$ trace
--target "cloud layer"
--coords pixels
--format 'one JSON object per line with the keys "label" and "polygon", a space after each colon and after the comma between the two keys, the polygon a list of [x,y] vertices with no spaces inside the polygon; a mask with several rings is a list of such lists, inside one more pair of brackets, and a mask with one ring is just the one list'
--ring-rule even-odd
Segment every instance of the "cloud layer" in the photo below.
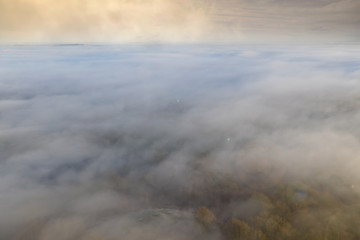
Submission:
{"label": "cloud layer", "polygon": [[[360,120],[359,77],[359,48],[294,48],[187,46],[45,46],[41,47],[5,47],[0,49],[0,160],[0,239],[21,239],[62,240],[117,239],[122,236],[126,239],[166,239],[170,235],[175,239],[198,239],[200,232],[192,222],[193,208],[209,204],[219,193],[213,192],[217,177],[252,184],[263,181],[264,186],[273,186],[281,178],[289,182],[304,179],[318,181],[331,186],[327,179],[339,178],[356,192],[359,188],[360,148],[358,124]],[[245,211],[253,202],[228,203],[223,211],[244,216],[251,214]],[[346,187],[339,189],[345,194],[349,191]],[[213,234],[206,239],[219,239]]]}

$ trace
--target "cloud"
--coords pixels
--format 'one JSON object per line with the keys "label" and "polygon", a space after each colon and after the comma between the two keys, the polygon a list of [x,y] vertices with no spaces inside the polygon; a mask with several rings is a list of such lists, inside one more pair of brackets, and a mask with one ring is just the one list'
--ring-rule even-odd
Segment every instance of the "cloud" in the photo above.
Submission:
{"label": "cloud", "polygon": [[17,0],[13,1],[1,0],[0,4],[1,14],[0,21],[2,41],[30,42],[148,42],[161,40],[166,42],[193,41],[198,39],[207,33],[209,21],[206,15],[206,9],[196,1],[158,0],[145,1],[141,0],[121,1],[112,0],[100,1],[95,0],[85,1],[57,1]]}
{"label": "cloud", "polygon": [[[295,48],[187,46],[81,46],[12,47],[1,54],[0,104],[1,108],[0,133],[0,239],[20,239],[25,236],[29,239],[114,239],[126,233],[126,239],[164,239],[171,234],[176,239],[197,239],[202,230],[193,222],[192,213],[195,208],[204,205],[213,206],[230,198],[233,192],[238,193],[237,182],[246,183],[250,186],[267,188],[283,182],[311,181],[319,182],[345,195],[359,189],[360,180],[358,175],[360,150],[358,125],[359,119],[359,51],[358,47]],[[233,210],[239,217],[254,214],[249,207],[259,208],[257,199],[232,199],[217,215],[220,219]],[[330,184],[329,179],[341,178],[345,185]],[[220,239],[215,233],[205,239]]]}

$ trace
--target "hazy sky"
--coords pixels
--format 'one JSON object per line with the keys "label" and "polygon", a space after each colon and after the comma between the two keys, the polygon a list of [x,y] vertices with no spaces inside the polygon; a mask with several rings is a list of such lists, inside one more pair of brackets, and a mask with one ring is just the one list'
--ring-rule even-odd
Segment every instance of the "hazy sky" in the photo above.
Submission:
{"label": "hazy sky", "polygon": [[51,42],[143,42],[258,42],[263,43],[282,42],[321,42],[332,43],[345,42],[358,43],[360,38],[360,0],[354,0],[205,0],[61,0],[0,0],[0,43],[20,43],[33,42],[38,43]]}

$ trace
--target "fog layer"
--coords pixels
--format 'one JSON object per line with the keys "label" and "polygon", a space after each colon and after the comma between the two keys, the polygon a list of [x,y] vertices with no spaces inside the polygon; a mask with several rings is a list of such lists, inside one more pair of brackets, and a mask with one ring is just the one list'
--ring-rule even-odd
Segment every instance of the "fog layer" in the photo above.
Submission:
{"label": "fog layer", "polygon": [[[193,212],[200,206],[212,208],[219,219],[234,217],[246,219],[256,214],[256,208],[250,198],[233,197],[233,192],[241,191],[270,192],[283,181],[290,184],[307,181],[329,188],[347,201],[358,192],[360,185],[360,128],[360,47],[322,47],[271,48],[256,46],[86,46],[3,46],[0,52],[0,239],[39,239],[43,240],[110,239],[194,239],[205,233],[193,223]],[[216,231],[203,239],[220,239],[220,234]]]}

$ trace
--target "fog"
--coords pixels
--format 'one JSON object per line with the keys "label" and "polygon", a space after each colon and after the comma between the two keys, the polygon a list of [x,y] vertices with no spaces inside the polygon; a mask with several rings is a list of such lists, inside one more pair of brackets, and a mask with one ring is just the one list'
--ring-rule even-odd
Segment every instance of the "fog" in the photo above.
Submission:
{"label": "fog", "polygon": [[[331,191],[345,202],[358,200],[360,177],[360,128],[360,48],[355,46],[302,47],[194,45],[72,45],[10,46],[0,47],[0,239],[80,240],[145,239],[223,239],[222,234],[216,229],[208,233],[198,226],[193,216],[195,210],[204,205],[212,210],[220,222],[230,217],[249,219],[257,214],[258,205],[246,192],[268,192],[282,184],[313,183]],[[292,222],[294,226],[303,220],[305,212],[298,211]],[[304,190],[295,201],[300,201],[311,193]]]}

